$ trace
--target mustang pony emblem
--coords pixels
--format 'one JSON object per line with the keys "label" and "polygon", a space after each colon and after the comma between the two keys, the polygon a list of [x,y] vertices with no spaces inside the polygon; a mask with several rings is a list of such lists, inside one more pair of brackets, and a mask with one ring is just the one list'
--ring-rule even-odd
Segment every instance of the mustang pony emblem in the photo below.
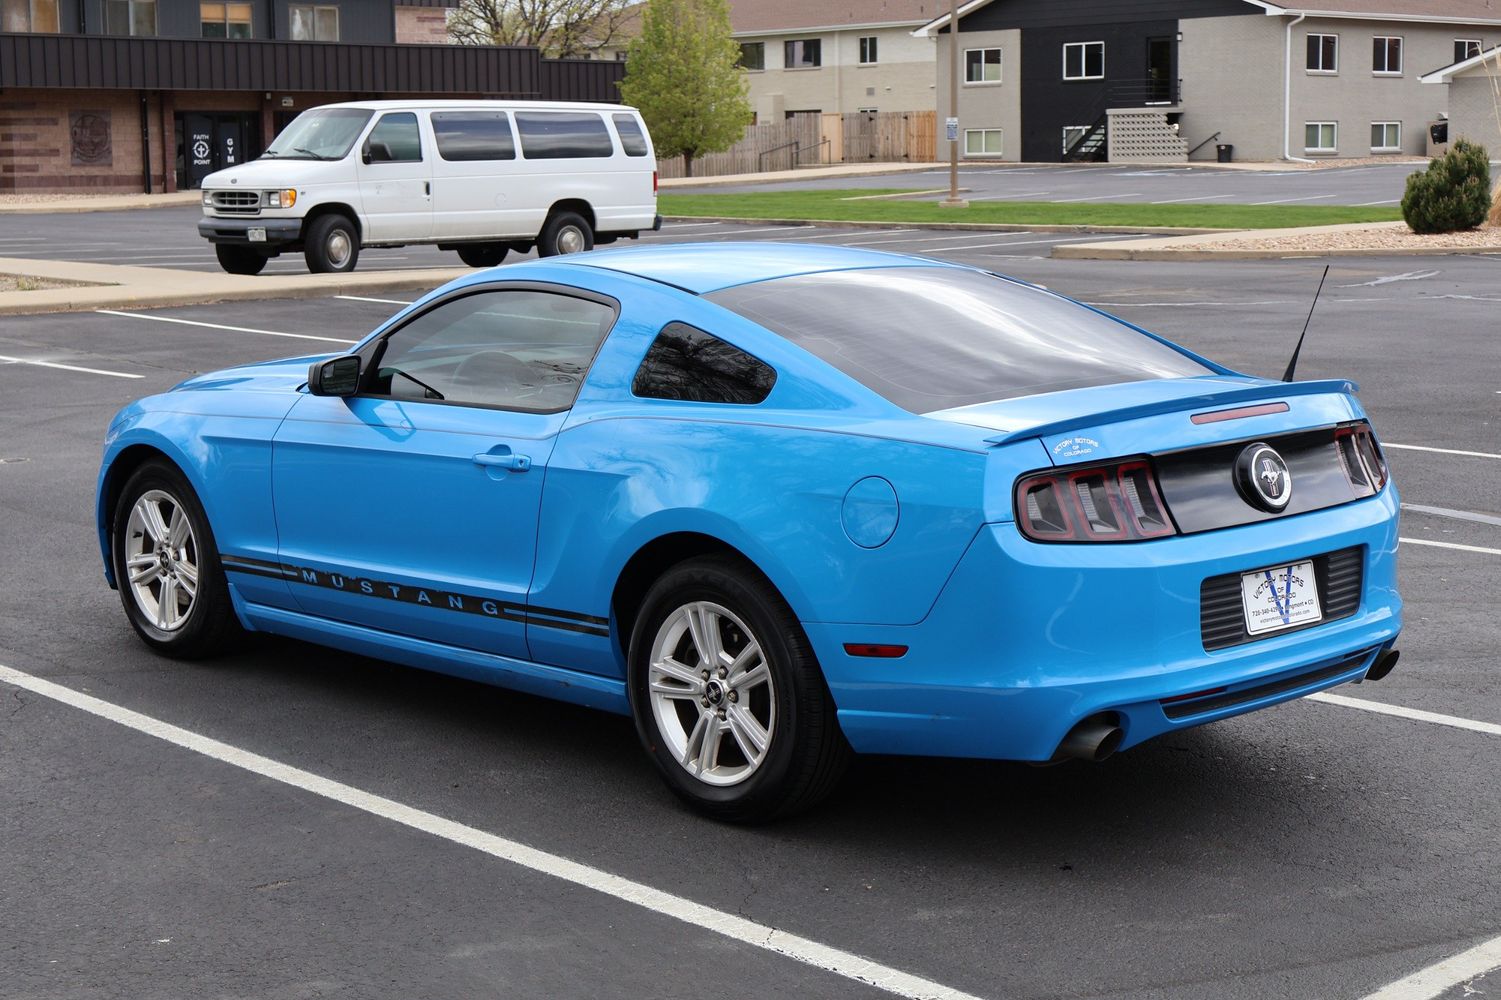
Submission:
{"label": "mustang pony emblem", "polygon": [[1271,513],[1281,513],[1287,506],[1292,494],[1292,479],[1285,460],[1266,442],[1257,442],[1244,447],[1235,462],[1234,476],[1237,487],[1243,498],[1253,506]]}

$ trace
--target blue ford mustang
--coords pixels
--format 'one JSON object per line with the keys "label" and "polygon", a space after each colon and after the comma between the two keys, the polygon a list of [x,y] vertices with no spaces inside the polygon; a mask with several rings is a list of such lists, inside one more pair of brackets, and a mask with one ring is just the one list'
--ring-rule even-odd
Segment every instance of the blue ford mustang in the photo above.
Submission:
{"label": "blue ford mustang", "polygon": [[221,651],[245,629],[290,636],[634,716],[643,743],[676,794],[712,816],[753,822],[808,807],[832,787],[852,751],[1030,760],[1098,758],[1162,734],[1389,672],[1401,623],[1396,578],[1398,501],[1378,444],[1348,381],[1277,382],[1237,374],[1127,324],[1030,284],[928,259],[813,245],[721,244],[609,250],[480,272],[439,289],[393,317],[346,356],[290,359],[207,374],[125,407],[110,424],[98,489],[98,529],[108,577],[140,637],[164,654],[189,658]]}

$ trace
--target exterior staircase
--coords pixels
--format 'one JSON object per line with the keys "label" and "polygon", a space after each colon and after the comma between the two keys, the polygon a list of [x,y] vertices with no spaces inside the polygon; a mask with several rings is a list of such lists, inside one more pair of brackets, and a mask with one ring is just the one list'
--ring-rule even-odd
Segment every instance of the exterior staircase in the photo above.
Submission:
{"label": "exterior staircase", "polygon": [[1178,113],[1177,107],[1154,107],[1150,108],[1122,108],[1108,110],[1106,114],[1108,121],[1106,132],[1107,159],[1111,162],[1188,162],[1188,144],[1169,121],[1169,115]]}

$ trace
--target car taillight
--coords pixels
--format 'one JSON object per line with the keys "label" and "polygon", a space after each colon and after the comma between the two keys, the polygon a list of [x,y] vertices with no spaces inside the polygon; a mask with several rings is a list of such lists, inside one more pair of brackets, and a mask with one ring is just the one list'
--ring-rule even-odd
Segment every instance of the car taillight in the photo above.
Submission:
{"label": "car taillight", "polygon": [[1335,440],[1345,472],[1353,487],[1362,495],[1374,495],[1383,489],[1388,477],[1387,465],[1369,424],[1363,422],[1338,428],[1335,432]]}
{"label": "car taillight", "polygon": [[1134,459],[1110,465],[1056,470],[1028,475],[1018,481],[1015,492],[1016,520],[1023,534],[1031,540],[1053,542],[1117,542],[1145,540],[1177,534],[1176,528],[1161,497],[1150,463],[1144,459]]}

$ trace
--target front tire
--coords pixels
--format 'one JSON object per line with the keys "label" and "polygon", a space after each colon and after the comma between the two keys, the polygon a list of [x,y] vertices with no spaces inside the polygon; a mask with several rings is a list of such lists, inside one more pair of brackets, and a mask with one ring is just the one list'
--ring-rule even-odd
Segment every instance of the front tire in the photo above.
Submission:
{"label": "front tire", "polygon": [[217,259],[224,271],[231,274],[248,275],[257,275],[265,268],[268,259],[266,255],[249,248],[216,243],[215,248]]}
{"label": "front tire", "polygon": [[339,273],[353,271],[356,265],[360,248],[360,241],[357,227],[346,217],[339,214],[328,214],[317,217],[309,226],[305,238],[305,260],[310,271],[314,273]]}
{"label": "front tire", "polygon": [[537,248],[539,257],[546,257],[588,251],[594,247],[594,236],[592,228],[584,218],[576,213],[564,211],[555,213],[549,217],[538,237]]}
{"label": "front tire", "polygon": [[499,243],[490,244],[476,244],[464,246],[457,248],[458,255],[463,263],[471,267],[480,268],[486,268],[500,265],[506,257],[509,248],[509,244]]}
{"label": "front tire", "polygon": [[126,482],[113,511],[111,554],[116,581],[127,618],[143,640],[156,651],[180,659],[199,659],[220,653],[241,633],[208,520],[192,487],[178,469],[162,460],[145,463]]}
{"label": "front tire", "polygon": [[647,592],[631,638],[629,691],[638,734],[672,791],[695,809],[715,819],[741,823],[765,822],[810,808],[832,791],[851,754],[838,726],[833,702],[809,643],[794,615],[768,582],[742,561],[721,557],[700,557],[682,563],[665,573]]}

